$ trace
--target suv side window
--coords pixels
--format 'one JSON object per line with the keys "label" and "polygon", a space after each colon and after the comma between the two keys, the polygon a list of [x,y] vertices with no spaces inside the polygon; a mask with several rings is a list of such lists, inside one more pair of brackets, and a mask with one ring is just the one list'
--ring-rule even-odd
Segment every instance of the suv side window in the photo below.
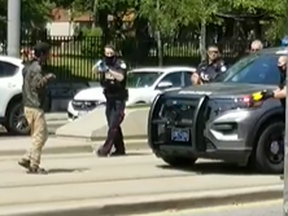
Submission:
{"label": "suv side window", "polygon": [[[260,55],[258,56],[249,56],[241,60],[231,67],[231,70],[228,70],[224,76],[223,82],[241,83],[262,84],[271,84],[278,85],[280,80],[280,74],[277,66],[278,56],[272,55]],[[216,80],[221,81],[222,80]]]}
{"label": "suv side window", "polygon": [[2,61],[0,61],[0,78],[7,77],[9,77],[14,76],[18,69],[18,67],[10,63]]}
{"label": "suv side window", "polygon": [[173,87],[181,87],[182,85],[182,81],[181,77],[182,73],[180,72],[174,72],[176,73],[171,73],[165,76],[161,81],[162,82],[171,82],[173,85]]}

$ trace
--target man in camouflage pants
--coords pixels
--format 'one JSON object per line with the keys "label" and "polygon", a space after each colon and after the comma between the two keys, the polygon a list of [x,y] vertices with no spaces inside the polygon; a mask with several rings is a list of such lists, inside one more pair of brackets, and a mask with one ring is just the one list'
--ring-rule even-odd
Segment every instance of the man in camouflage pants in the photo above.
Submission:
{"label": "man in camouflage pants", "polygon": [[55,78],[55,74],[50,74],[44,75],[42,72],[41,64],[49,58],[50,46],[45,43],[38,43],[33,49],[33,55],[26,65],[23,70],[23,82],[22,93],[24,109],[24,113],[28,123],[31,130],[32,144],[26,153],[18,163],[18,164],[26,169],[28,169],[28,173],[43,174],[48,173],[44,170],[39,167],[41,158],[42,149],[48,137],[47,127],[45,118],[44,113],[44,107],[46,95],[46,85],[51,79]]}

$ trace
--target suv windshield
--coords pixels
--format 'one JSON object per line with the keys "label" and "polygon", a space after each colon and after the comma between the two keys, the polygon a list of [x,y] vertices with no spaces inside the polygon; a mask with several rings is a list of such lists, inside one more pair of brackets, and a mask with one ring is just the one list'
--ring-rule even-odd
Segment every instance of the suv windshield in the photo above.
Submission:
{"label": "suv windshield", "polygon": [[280,79],[280,74],[277,67],[277,61],[278,57],[275,55],[252,54],[243,58],[237,62],[225,73],[224,73],[215,79],[214,82],[238,83],[264,84],[278,84]]}
{"label": "suv windshield", "polygon": [[148,87],[152,86],[156,80],[160,77],[163,72],[153,71],[154,72],[149,71],[145,72],[146,71],[136,72],[132,72],[134,71],[127,73],[127,87],[131,88],[135,88]]}

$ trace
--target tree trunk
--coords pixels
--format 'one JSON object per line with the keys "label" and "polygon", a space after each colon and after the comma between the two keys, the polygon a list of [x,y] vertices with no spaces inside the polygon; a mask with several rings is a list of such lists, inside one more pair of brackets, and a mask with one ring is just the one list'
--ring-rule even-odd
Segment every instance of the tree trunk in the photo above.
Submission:
{"label": "tree trunk", "polygon": [[93,7],[93,19],[92,28],[95,29],[97,25],[97,10],[98,0],[94,0]]}
{"label": "tree trunk", "polygon": [[202,20],[201,24],[200,35],[199,42],[199,46],[201,58],[202,61],[206,59],[206,21],[204,20]]}
{"label": "tree trunk", "polygon": [[163,66],[163,53],[162,44],[161,35],[160,31],[157,30],[156,34],[157,42],[157,50],[158,62],[158,66]]}
{"label": "tree trunk", "polygon": [[[163,53],[161,36],[160,27],[158,21],[159,17],[157,20],[156,38],[157,42],[157,50],[158,62],[158,66],[162,66],[163,64]],[[160,4],[159,0],[157,0],[156,5],[157,9],[156,7],[156,12],[159,13],[160,9]]]}

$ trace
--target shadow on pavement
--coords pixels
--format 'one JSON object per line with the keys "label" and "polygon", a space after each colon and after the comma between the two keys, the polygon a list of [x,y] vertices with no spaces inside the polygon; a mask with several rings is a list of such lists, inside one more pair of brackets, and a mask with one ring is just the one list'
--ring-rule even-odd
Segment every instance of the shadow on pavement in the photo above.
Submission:
{"label": "shadow on pavement", "polygon": [[20,137],[26,137],[29,135],[17,135],[10,133],[9,133],[5,131],[0,130],[0,138],[3,137],[11,138]]}
{"label": "shadow on pavement", "polygon": [[86,168],[82,168],[66,169],[58,168],[56,169],[49,169],[47,170],[48,174],[52,174],[63,173],[80,173],[90,170]]}
{"label": "shadow on pavement", "polygon": [[160,165],[157,167],[164,169],[175,169],[184,171],[189,172],[197,173],[198,175],[215,174],[221,175],[221,174],[225,175],[229,174],[234,175],[269,175],[271,174],[266,174],[258,173],[250,167],[240,166],[236,164],[227,163],[223,162],[217,162],[211,162],[195,163],[197,164],[190,166],[192,167],[174,167],[167,165]]}

